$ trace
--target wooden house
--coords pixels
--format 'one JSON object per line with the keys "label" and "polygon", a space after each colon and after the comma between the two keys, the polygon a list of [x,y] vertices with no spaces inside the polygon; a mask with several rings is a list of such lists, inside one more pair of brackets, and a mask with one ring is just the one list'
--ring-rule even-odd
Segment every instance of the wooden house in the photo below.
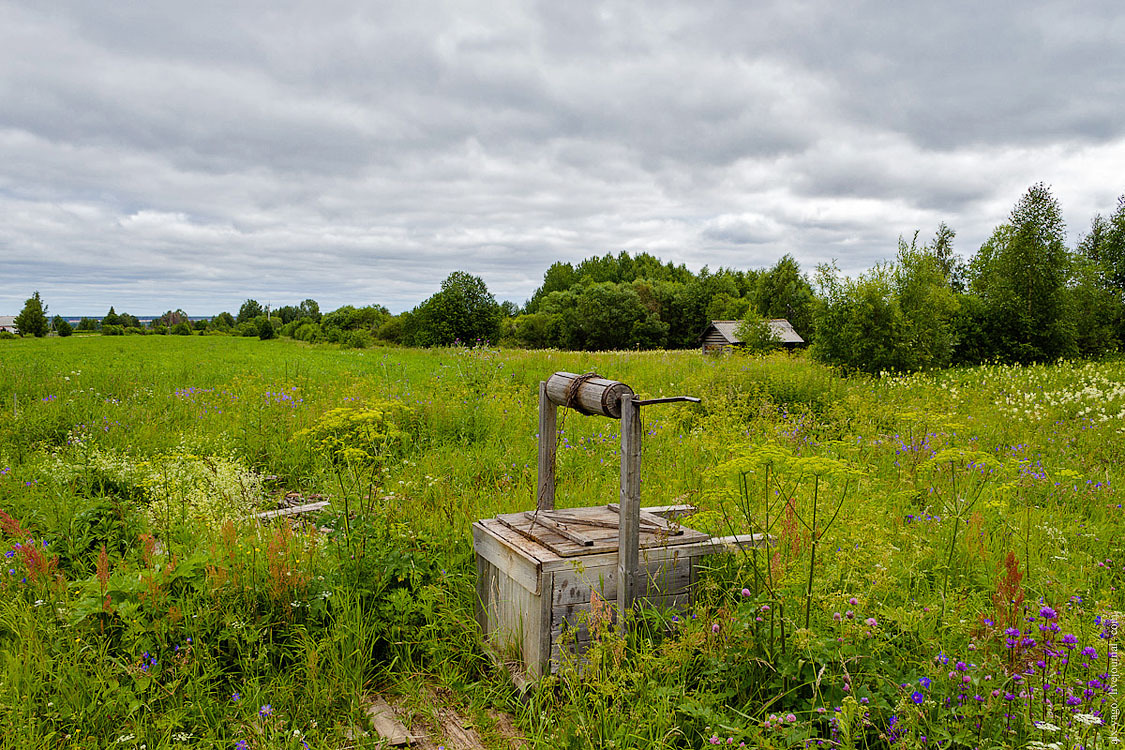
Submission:
{"label": "wooden house", "polygon": [[18,328],[15,323],[15,316],[0,316],[0,331],[14,334],[18,334],[19,332]]}
{"label": "wooden house", "polygon": [[[703,353],[725,351],[742,346],[744,342],[739,338],[736,332],[742,322],[737,320],[713,320],[699,338]],[[770,319],[765,321],[781,346],[789,350],[802,346],[806,343],[786,319]]]}

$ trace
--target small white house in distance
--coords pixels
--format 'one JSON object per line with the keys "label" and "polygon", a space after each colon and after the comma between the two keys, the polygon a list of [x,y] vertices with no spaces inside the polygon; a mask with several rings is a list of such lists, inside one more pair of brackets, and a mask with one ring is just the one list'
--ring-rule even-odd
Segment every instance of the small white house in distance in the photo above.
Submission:
{"label": "small white house in distance", "polygon": [[[728,350],[742,345],[743,341],[735,334],[742,321],[732,320],[724,321],[711,321],[707,329],[701,334],[700,339],[704,353]],[[791,350],[806,343],[786,319],[771,319],[766,321],[782,347]]]}
{"label": "small white house in distance", "polygon": [[19,334],[18,328],[15,324],[15,316],[0,316],[0,332],[6,332],[14,334]]}

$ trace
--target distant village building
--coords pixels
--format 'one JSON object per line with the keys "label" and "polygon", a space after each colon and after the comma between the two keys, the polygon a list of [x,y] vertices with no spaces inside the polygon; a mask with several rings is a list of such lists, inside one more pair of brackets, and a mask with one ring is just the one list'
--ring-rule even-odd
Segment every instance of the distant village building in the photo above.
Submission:
{"label": "distant village building", "polygon": [[[735,320],[726,320],[724,321],[712,321],[700,337],[703,353],[727,351],[742,346],[744,342],[737,336],[736,331],[743,321]],[[790,350],[806,344],[803,339],[786,319],[772,319],[765,321],[783,348]]]}
{"label": "distant village building", "polygon": [[19,333],[18,328],[15,324],[15,316],[0,316],[0,332],[5,332],[15,334]]}

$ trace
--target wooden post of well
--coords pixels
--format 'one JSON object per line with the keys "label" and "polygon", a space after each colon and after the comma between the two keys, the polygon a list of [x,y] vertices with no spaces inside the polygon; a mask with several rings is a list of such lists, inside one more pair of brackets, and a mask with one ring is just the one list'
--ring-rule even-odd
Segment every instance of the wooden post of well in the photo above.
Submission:
{"label": "wooden post of well", "polygon": [[553,510],[555,501],[556,431],[557,427],[557,406],[548,397],[546,381],[541,381],[539,388],[539,443],[538,468],[537,510]]}
{"label": "wooden post of well", "polygon": [[631,394],[621,400],[621,470],[619,514],[618,612],[619,616],[619,626],[624,633],[627,615],[631,613],[636,592],[636,574],[639,562],[639,550],[641,439],[642,435],[639,404]]}

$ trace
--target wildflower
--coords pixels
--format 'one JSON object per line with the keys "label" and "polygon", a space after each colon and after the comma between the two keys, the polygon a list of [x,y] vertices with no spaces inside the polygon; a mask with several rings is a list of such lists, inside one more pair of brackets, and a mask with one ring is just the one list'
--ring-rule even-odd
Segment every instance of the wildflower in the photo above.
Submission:
{"label": "wildflower", "polygon": [[930,678],[926,677],[919,678],[919,682],[924,688],[928,689],[932,682]]}
{"label": "wildflower", "polygon": [[1061,640],[1062,645],[1071,650],[1077,645],[1078,641],[1076,636],[1072,634],[1064,634]]}
{"label": "wildflower", "polygon": [[713,623],[712,628],[711,628],[713,633],[718,633],[720,630],[720,625],[717,623]]}
{"label": "wildflower", "polygon": [[745,598],[746,598],[750,597],[751,593],[749,589],[744,587],[741,591],[741,595]]}
{"label": "wildflower", "polygon": [[264,718],[267,717],[272,716],[273,712],[272,705],[270,704],[266,704],[261,706],[259,711],[259,715]]}
{"label": "wildflower", "polygon": [[1092,659],[1096,659],[1098,658],[1096,649],[1092,646],[1088,646],[1081,651],[1081,655]]}
{"label": "wildflower", "polygon": [[923,694],[918,691],[914,691],[911,696],[911,700],[916,704],[920,704],[923,702],[924,698]]}
{"label": "wildflower", "polygon": [[1103,723],[1103,721],[1099,716],[1092,714],[1087,714],[1083,713],[1073,715],[1074,720],[1082,724],[1090,726],[1091,725],[1099,725]]}
{"label": "wildflower", "polygon": [[870,617],[865,620],[865,624],[869,627],[877,627],[878,623],[874,617]]}
{"label": "wildflower", "polygon": [[1048,620],[1052,620],[1057,618],[1057,614],[1055,610],[1048,606],[1044,606],[1039,613],[1041,617]]}
{"label": "wildflower", "polygon": [[239,701],[241,697],[239,692],[234,692],[231,694],[231,698],[232,702],[237,702]]}
{"label": "wildflower", "polygon": [[796,722],[796,716],[792,713],[788,713],[785,718],[787,722],[792,723]]}

